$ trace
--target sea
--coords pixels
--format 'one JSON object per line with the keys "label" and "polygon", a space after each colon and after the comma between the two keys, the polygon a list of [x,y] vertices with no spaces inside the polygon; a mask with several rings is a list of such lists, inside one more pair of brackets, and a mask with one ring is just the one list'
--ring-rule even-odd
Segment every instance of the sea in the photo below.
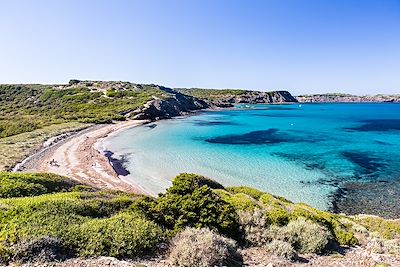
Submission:
{"label": "sea", "polygon": [[131,128],[111,136],[104,141],[104,146],[113,153],[113,157],[120,160],[127,172],[125,178],[152,195],[164,192],[171,184],[171,180],[179,173],[195,173],[212,178],[226,186],[248,186],[289,199],[294,202],[306,203],[316,208],[349,214],[369,213],[391,218],[400,217],[400,104],[388,103],[345,103],[323,104],[299,104],[270,105],[262,104],[253,105],[241,104],[230,109],[200,112],[193,115],[166,120]]}

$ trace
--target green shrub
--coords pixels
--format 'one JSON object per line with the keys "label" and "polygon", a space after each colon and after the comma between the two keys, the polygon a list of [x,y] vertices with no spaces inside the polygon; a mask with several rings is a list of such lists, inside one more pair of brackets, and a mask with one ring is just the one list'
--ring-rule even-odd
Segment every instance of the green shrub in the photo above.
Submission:
{"label": "green shrub", "polygon": [[283,226],[287,224],[290,220],[290,213],[283,207],[273,207],[275,208],[270,208],[270,209],[266,211],[266,216],[269,223],[274,225]]}
{"label": "green shrub", "polygon": [[357,222],[368,229],[369,231],[376,232],[381,238],[386,239],[393,239],[400,238],[400,219],[394,220],[387,220],[377,216],[362,215],[358,215],[353,217],[356,222]]}
{"label": "green shrub", "polygon": [[0,200],[0,205],[1,209],[0,216],[0,242],[5,242],[11,245],[17,243],[21,240],[28,240],[38,237],[49,236],[61,239],[68,243],[75,238],[71,231],[71,227],[82,224],[95,218],[107,218],[130,206],[133,200],[119,194],[115,194],[99,192],[91,193],[82,193],[75,192],[71,193],[62,193],[43,195],[33,197],[15,198]]}
{"label": "green shrub", "polygon": [[325,228],[311,221],[302,219],[298,219],[298,220],[290,222],[287,226],[283,227],[280,233],[280,239],[292,244],[294,248],[298,251],[302,253],[320,253],[325,251],[329,242],[333,237]]}
{"label": "green shrub", "polygon": [[260,200],[259,199],[264,193],[256,189],[244,186],[238,186],[236,187],[230,187],[226,188],[227,191],[235,194],[239,193],[243,193],[249,196],[250,196],[256,200]]}
{"label": "green shrub", "polygon": [[77,230],[78,234],[74,241],[73,241],[79,255],[84,257],[103,256],[108,256],[120,258],[132,257],[141,255],[154,249],[156,244],[160,242],[163,238],[163,232],[159,226],[137,214],[124,212],[110,218],[102,219],[96,219],[83,223]]}
{"label": "green shrub", "polygon": [[235,241],[221,236],[211,230],[204,228],[200,229],[190,228],[186,228],[184,231],[178,234],[172,239],[170,251],[168,259],[173,266],[182,267],[197,267],[220,266],[243,266],[240,263],[240,258],[238,255]]}
{"label": "green shrub", "polygon": [[278,240],[273,240],[272,242],[266,245],[266,250],[270,253],[276,256],[292,260],[297,258],[297,253],[290,243],[284,241]]}
{"label": "green shrub", "polygon": [[219,187],[217,183],[203,177],[190,174],[181,174],[174,178],[173,185],[169,188],[165,194],[160,194],[158,199],[144,198],[137,202],[134,206],[142,211],[152,220],[167,228],[176,232],[189,226],[199,228],[205,227],[217,230],[221,233],[230,237],[235,238],[239,238],[239,232],[238,217],[234,208],[218,196],[209,186]]}
{"label": "green shrub", "polygon": [[94,192],[97,190],[92,187],[83,185],[77,185],[73,187],[69,190],[72,192]]}
{"label": "green shrub", "polygon": [[37,174],[29,173],[20,173],[0,172],[0,198],[20,197],[29,196],[34,196],[54,192],[67,191],[77,184],[68,178],[53,174],[35,173]]}
{"label": "green shrub", "polygon": [[241,211],[248,210],[248,211],[253,210],[256,208],[259,208],[259,206],[256,200],[255,200],[250,196],[246,194],[242,193],[232,194],[227,191],[220,189],[215,189],[214,192],[218,194],[222,199],[233,206],[237,211]]}
{"label": "green shrub", "polygon": [[185,195],[186,194],[190,194],[195,190],[202,187],[203,186],[207,186],[212,189],[225,189],[222,185],[215,181],[211,179],[196,174],[182,173],[174,178],[173,183],[173,185],[169,188],[168,189],[168,193],[175,194]]}

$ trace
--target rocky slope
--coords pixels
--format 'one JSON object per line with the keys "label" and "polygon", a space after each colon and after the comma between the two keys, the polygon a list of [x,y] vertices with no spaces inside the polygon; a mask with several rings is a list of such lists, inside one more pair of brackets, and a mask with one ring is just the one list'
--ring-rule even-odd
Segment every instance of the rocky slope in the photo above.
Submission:
{"label": "rocky slope", "polygon": [[336,103],[345,102],[343,103],[352,102],[358,103],[362,102],[377,103],[389,102],[400,103],[400,95],[383,95],[381,94],[377,95],[373,95],[359,96],[347,94],[317,94],[313,95],[302,95],[296,97],[299,102],[306,103],[310,103],[314,102],[319,103]]}
{"label": "rocky slope", "polygon": [[152,120],[165,119],[186,114],[194,111],[208,108],[223,107],[233,107],[233,104],[240,103],[258,104],[259,103],[275,103],[298,102],[288,91],[278,91],[268,92],[241,90],[227,90],[205,89],[173,89],[166,87],[152,84],[148,85],[117,81],[89,81],[71,80],[68,85],[59,86],[60,89],[77,88],[81,87],[88,88],[92,91],[98,91],[103,92],[106,96],[110,96],[109,92],[114,92],[133,91],[139,92],[149,90],[153,90],[158,93],[152,97],[152,99],[139,108],[123,112],[124,117],[131,117],[135,119],[147,119]]}
{"label": "rocky slope", "polygon": [[226,106],[227,104],[244,103],[254,104],[271,103],[278,103],[297,102],[297,100],[287,91],[259,92],[261,91],[244,91],[241,95],[230,96],[216,99],[210,101],[210,104],[220,107]]}
{"label": "rocky slope", "polygon": [[255,91],[246,90],[230,89],[225,89],[221,90],[215,89],[201,89],[195,88],[185,89],[177,89],[179,92],[196,97],[203,100],[208,103],[212,107],[231,107],[235,104],[240,103],[259,104],[264,103],[280,103],[297,102],[296,98],[295,98],[287,91],[273,91],[269,92]]}
{"label": "rocky slope", "polygon": [[133,113],[137,114],[132,117],[135,119],[148,119],[153,120],[164,119],[182,115],[198,110],[209,108],[209,105],[204,101],[191,96],[188,96],[173,90],[169,88],[163,87],[158,87],[171,95],[163,99],[155,98],[144,105]]}

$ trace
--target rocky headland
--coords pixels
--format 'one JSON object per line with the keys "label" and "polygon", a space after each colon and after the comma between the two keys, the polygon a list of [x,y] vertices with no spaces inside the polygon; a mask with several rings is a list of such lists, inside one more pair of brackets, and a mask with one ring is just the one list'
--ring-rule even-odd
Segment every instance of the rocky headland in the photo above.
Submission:
{"label": "rocky headland", "polygon": [[69,85],[59,85],[54,87],[59,89],[82,88],[88,88],[93,92],[103,92],[106,96],[110,96],[109,92],[113,92],[113,94],[118,94],[118,92],[131,91],[139,92],[151,89],[160,93],[157,95],[153,95],[152,99],[139,108],[132,110],[127,110],[122,113],[125,117],[129,117],[135,119],[157,120],[170,118],[187,114],[199,110],[211,108],[227,108],[239,103],[258,104],[267,103],[265,104],[297,102],[296,98],[291,95],[288,91],[277,91],[265,92],[261,91],[239,90],[193,89],[174,89],[163,86],[152,84],[137,84],[128,82],[116,81],[90,81],[70,80]]}

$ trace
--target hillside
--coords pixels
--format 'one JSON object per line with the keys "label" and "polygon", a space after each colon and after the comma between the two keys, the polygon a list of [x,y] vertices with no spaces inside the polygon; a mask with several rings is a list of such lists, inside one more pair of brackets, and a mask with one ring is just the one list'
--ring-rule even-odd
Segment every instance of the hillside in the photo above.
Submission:
{"label": "hillside", "polygon": [[297,102],[308,103],[341,103],[341,102],[345,103],[349,102],[370,103],[374,103],[389,102],[400,103],[400,95],[381,95],[383,94],[376,95],[372,95],[358,96],[349,94],[333,93],[328,94],[322,94],[304,95],[300,95],[295,98],[299,101]]}
{"label": "hillside", "polygon": [[45,141],[56,136],[67,137],[73,132],[78,131],[96,124],[112,123],[112,122],[132,119],[151,120],[166,119],[186,114],[198,110],[215,107],[228,107],[235,103],[277,103],[293,101],[293,97],[287,92],[259,92],[239,90],[230,90],[186,89],[176,90],[162,86],[151,84],[139,84],[117,81],[90,81],[70,80],[69,84],[55,85],[27,84],[7,85],[0,85],[0,170],[9,170],[16,164],[39,149]]}
{"label": "hillside", "polygon": [[[106,191],[80,184],[65,177],[49,174],[22,174],[0,173],[0,263],[5,264],[13,263],[17,265],[37,261],[41,262],[40,266],[45,266],[47,261],[61,261],[55,266],[68,266],[73,263],[90,263],[97,266],[138,266],[199,266],[267,266],[269,262],[283,266],[361,266],[398,266],[400,247],[400,221],[388,220],[370,216],[358,216],[350,217],[317,210],[307,205],[293,203],[285,199],[247,187],[225,187],[210,179],[192,174],[182,174],[174,178],[172,186],[164,193],[155,198],[115,191]],[[124,261],[104,259],[92,259],[101,256],[110,256]]]}
{"label": "hillside", "polygon": [[207,102],[210,106],[223,107],[232,107],[233,104],[242,103],[258,104],[265,103],[275,103],[298,102],[289,92],[285,91],[272,91],[270,92],[254,91],[235,89],[208,89],[192,88],[188,89],[180,88],[176,90],[185,94],[190,95],[203,100]]}

